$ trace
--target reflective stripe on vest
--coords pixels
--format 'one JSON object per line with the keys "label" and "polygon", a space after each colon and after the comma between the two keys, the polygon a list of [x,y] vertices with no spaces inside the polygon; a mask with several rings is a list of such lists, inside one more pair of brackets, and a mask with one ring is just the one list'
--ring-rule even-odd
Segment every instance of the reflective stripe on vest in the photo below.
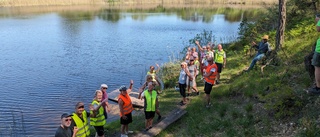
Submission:
{"label": "reflective stripe on vest", "polygon": [[224,59],[224,54],[226,53],[222,50],[220,51],[215,52],[215,62],[218,63],[223,63]]}
{"label": "reflective stripe on vest", "polygon": [[[90,117],[90,125],[95,126],[104,126],[106,122],[104,114],[104,110],[101,106],[98,110],[98,114],[94,117]],[[98,103],[95,99],[92,103],[92,105],[96,104],[99,105],[99,101]],[[91,112],[90,110],[90,114],[93,114],[92,110]]]}
{"label": "reflective stripe on vest", "polygon": [[147,106],[145,106],[146,108],[145,112],[146,111],[155,111],[156,103],[157,92],[154,90],[152,90],[152,92],[151,96],[148,90],[145,90],[144,93],[146,101],[147,105],[146,103]]}
{"label": "reflective stripe on vest", "polygon": [[86,137],[90,136],[89,124],[88,122],[87,115],[86,111],[83,111],[82,113],[83,119],[84,121],[81,120],[76,113],[73,113],[73,116],[71,116],[76,125],[78,129],[76,136],[77,137]]}
{"label": "reflective stripe on vest", "polygon": [[217,68],[216,64],[211,64],[213,65],[207,66],[205,73],[206,71],[207,74],[211,72],[209,71],[213,68],[215,69],[215,73],[214,71],[209,77],[204,77],[206,82],[210,83],[211,84],[215,84],[215,80],[217,73]]}
{"label": "reflective stripe on vest", "polygon": [[[123,111],[124,115],[131,113],[133,110],[133,108],[131,100],[129,95],[128,94],[124,95],[120,94],[118,97],[118,101],[120,98],[123,102],[123,104],[122,108],[123,106]],[[120,111],[120,117],[122,117],[122,113]]]}

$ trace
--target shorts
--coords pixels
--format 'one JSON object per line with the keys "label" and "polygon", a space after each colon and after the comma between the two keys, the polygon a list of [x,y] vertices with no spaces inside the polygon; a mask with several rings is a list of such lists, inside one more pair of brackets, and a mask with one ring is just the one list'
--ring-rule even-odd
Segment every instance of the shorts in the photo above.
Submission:
{"label": "shorts", "polygon": [[95,129],[98,135],[99,136],[103,136],[104,134],[104,127],[102,126],[94,126]]}
{"label": "shorts", "polygon": [[221,73],[222,71],[223,66],[222,63],[214,63],[216,64],[218,69],[218,73]]}
{"label": "shorts", "polygon": [[149,119],[154,118],[155,114],[155,111],[145,111],[145,119]]}
{"label": "shorts", "polygon": [[132,113],[131,113],[124,115],[128,118],[126,119],[122,119],[120,116],[120,124],[125,125],[129,125],[127,124],[132,123]]}
{"label": "shorts", "polygon": [[204,90],[206,94],[210,94],[212,89],[212,87],[213,85],[207,82],[205,82]]}
{"label": "shorts", "polygon": [[316,52],[315,51],[312,59],[312,65],[318,67],[320,67],[320,53]]}

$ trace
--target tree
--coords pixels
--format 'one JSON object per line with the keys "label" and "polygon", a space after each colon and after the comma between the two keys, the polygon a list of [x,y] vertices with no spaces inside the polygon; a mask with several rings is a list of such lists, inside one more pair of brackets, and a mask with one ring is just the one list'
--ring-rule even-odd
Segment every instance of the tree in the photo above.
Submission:
{"label": "tree", "polygon": [[276,51],[280,50],[282,47],[284,39],[284,35],[286,22],[286,0],[279,0],[279,14],[278,29],[276,35]]}

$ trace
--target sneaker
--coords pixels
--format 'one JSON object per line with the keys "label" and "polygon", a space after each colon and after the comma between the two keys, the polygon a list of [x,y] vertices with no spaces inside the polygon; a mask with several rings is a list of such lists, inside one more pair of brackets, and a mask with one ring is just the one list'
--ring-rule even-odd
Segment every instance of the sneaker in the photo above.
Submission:
{"label": "sneaker", "polygon": [[316,87],[312,88],[309,88],[307,91],[308,94],[315,95],[320,95],[320,89]]}
{"label": "sneaker", "polygon": [[196,92],[196,96],[197,96],[201,93],[199,92],[200,91]]}
{"label": "sneaker", "polygon": [[210,103],[206,105],[206,108],[208,108],[212,106],[211,103]]}
{"label": "sneaker", "polygon": [[216,83],[217,85],[220,84],[220,81],[216,80]]}
{"label": "sneaker", "polygon": [[181,101],[180,106],[183,106],[187,104],[182,102]]}
{"label": "sneaker", "polygon": [[125,134],[121,134],[121,137],[129,137]]}
{"label": "sneaker", "polygon": [[190,95],[190,93],[187,93],[186,96],[189,97]]}
{"label": "sneaker", "polygon": [[131,134],[134,132],[132,131],[125,131],[125,133],[126,135]]}
{"label": "sneaker", "polygon": [[157,119],[157,121],[160,121],[162,117],[160,114]]}

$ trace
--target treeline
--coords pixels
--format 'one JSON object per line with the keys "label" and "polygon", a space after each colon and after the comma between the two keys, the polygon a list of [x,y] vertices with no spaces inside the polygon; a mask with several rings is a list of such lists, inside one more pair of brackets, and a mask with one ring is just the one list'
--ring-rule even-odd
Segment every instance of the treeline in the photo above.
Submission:
{"label": "treeline", "polygon": [[110,4],[129,5],[133,5],[138,4],[136,5],[147,4],[165,5],[168,4],[227,4],[240,5],[238,4],[245,5],[252,5],[271,4],[279,2],[276,0],[26,0],[1,0],[0,3],[0,7],[5,7],[26,6],[56,6],[61,5],[59,6],[70,5],[103,5]]}

